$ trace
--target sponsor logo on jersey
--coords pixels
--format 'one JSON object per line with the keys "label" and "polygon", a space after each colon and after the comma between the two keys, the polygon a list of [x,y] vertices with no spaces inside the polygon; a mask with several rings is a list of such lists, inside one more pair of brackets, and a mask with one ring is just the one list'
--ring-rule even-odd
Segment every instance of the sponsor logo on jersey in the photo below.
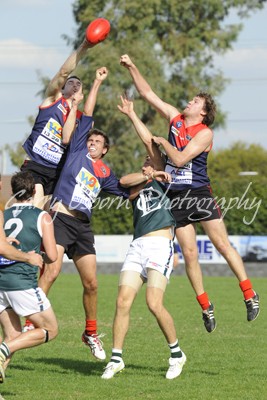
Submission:
{"label": "sponsor logo on jersey", "polygon": [[46,125],[41,133],[42,135],[43,136],[47,138],[53,142],[64,148],[67,146],[65,145],[63,145],[62,142],[62,127],[57,121],[52,118],[50,118]]}
{"label": "sponsor logo on jersey", "polygon": [[181,121],[177,121],[179,122],[176,122],[176,127],[179,128],[182,126],[182,122]]}
{"label": "sponsor logo on jersey", "polygon": [[64,106],[62,105],[64,104],[58,104],[57,108],[65,115],[67,115],[67,111],[68,112]]}
{"label": "sponsor logo on jersey", "polygon": [[189,142],[192,138],[190,135],[186,134],[186,138]]}
{"label": "sponsor logo on jersey", "polygon": [[179,136],[180,132],[180,131],[173,126],[171,127],[171,131],[174,135]]}
{"label": "sponsor logo on jersey", "polygon": [[43,148],[47,150],[55,153],[59,153],[60,151],[59,147],[55,145],[48,142],[46,142],[46,143],[42,145],[42,149]]}
{"label": "sponsor logo on jersey", "polygon": [[76,182],[80,184],[84,192],[89,196],[97,196],[100,190],[100,184],[97,178],[84,168],[82,168],[76,177]]}

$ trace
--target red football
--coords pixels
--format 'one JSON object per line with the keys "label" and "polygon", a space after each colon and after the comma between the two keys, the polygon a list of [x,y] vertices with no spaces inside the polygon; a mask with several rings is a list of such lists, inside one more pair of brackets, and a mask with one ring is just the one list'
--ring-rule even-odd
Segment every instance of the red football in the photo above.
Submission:
{"label": "red football", "polygon": [[94,20],[88,25],[88,26],[86,30],[86,38],[90,43],[95,44],[96,44],[104,40],[108,35],[110,31],[110,25],[109,21],[103,18],[98,18]]}

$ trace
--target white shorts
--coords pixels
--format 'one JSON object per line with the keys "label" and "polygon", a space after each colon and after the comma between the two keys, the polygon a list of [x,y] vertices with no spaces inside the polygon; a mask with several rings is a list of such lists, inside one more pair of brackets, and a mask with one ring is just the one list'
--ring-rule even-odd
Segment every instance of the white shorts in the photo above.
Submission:
{"label": "white shorts", "polygon": [[147,280],[147,269],[150,268],[158,271],[162,274],[169,280],[172,271],[173,265],[173,253],[174,255],[173,241],[167,238],[158,236],[148,236],[144,237],[141,237],[132,241],[131,243],[121,270],[121,272],[128,271],[134,271],[139,273]]}
{"label": "white shorts", "polygon": [[37,287],[36,289],[21,290],[15,291],[0,291],[0,313],[6,309],[6,308],[11,307],[17,315],[24,317],[27,316],[44,311],[51,307],[50,302],[41,288]]}

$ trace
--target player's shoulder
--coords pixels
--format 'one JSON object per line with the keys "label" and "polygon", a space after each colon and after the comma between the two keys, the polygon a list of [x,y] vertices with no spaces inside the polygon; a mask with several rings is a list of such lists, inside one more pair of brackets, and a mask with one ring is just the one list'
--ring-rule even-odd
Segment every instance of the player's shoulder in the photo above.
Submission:
{"label": "player's shoulder", "polygon": [[102,159],[99,159],[96,164],[96,166],[95,171],[96,169],[98,173],[98,177],[107,178],[111,175],[114,175],[112,171],[108,165],[104,163]]}

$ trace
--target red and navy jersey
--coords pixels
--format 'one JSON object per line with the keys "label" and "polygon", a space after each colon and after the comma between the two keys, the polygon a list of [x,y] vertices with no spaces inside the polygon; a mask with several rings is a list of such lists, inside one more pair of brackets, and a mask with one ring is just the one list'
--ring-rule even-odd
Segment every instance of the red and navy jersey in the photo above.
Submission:
{"label": "red and navy jersey", "polygon": [[91,158],[87,148],[87,141],[88,131],[92,128],[93,118],[83,115],[75,131],[68,149],[66,160],[53,194],[52,203],[61,202],[69,208],[83,212],[90,218],[92,213],[92,208],[95,201],[101,190],[118,196],[129,197],[129,190],[121,187],[118,179],[109,168],[101,159],[96,161]]}
{"label": "red and navy jersey", "polygon": [[[165,171],[171,174],[172,180],[170,189],[178,191],[186,189],[191,189],[209,185],[210,181],[207,172],[207,158],[209,153],[208,151],[204,151],[181,167],[177,167],[168,157],[166,164]],[[170,121],[170,125],[168,141],[179,151],[183,151],[183,150],[191,140],[194,137],[202,130],[207,128],[207,126],[201,123],[187,127],[185,126],[184,117],[181,113]]]}
{"label": "red and navy jersey", "polygon": [[[39,107],[39,112],[37,116],[31,133],[22,146],[30,158],[30,159],[44,166],[52,168],[57,168],[58,165],[63,154],[67,146],[62,144],[62,129],[69,114],[70,108],[67,101],[64,97],[60,97],[57,101],[46,107]],[[77,119],[79,119],[82,113],[78,110],[77,115]]]}

